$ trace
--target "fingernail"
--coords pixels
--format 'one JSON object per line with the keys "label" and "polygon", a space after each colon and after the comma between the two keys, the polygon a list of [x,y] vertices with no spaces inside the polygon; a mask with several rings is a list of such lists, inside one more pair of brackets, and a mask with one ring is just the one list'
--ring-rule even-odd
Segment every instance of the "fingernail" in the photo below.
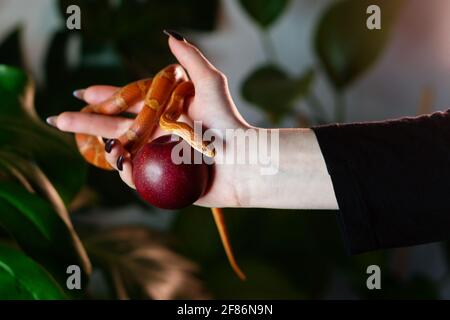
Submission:
{"label": "fingernail", "polygon": [[119,156],[119,157],[117,161],[117,169],[120,171],[124,170],[123,169],[124,156],[123,155]]}
{"label": "fingernail", "polygon": [[109,140],[111,139],[103,137],[102,138],[103,142],[106,144],[108,141]]}
{"label": "fingernail", "polygon": [[164,29],[163,32],[165,34],[169,36],[174,38],[179,41],[185,41],[185,38],[179,33],[177,31]]}
{"label": "fingernail", "polygon": [[56,123],[57,121],[58,116],[51,116],[46,119],[47,124],[51,125],[49,126],[57,127]]}
{"label": "fingernail", "polygon": [[116,139],[109,139],[105,144],[105,151],[108,153],[110,153],[116,142]]}
{"label": "fingernail", "polygon": [[83,100],[84,98],[84,94],[86,90],[84,89],[78,89],[80,90],[76,90],[73,92],[73,96],[78,99]]}

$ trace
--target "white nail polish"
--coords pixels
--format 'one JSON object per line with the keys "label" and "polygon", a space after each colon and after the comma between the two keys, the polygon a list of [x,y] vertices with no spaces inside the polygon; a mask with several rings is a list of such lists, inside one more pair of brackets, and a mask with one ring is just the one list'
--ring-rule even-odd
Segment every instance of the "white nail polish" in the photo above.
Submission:
{"label": "white nail polish", "polygon": [[54,127],[57,127],[56,123],[57,121],[58,116],[51,116],[47,118],[46,121],[48,124]]}
{"label": "white nail polish", "polygon": [[84,89],[78,89],[80,90],[76,90],[73,92],[73,96],[78,99],[83,100],[84,98],[84,94],[86,90]]}

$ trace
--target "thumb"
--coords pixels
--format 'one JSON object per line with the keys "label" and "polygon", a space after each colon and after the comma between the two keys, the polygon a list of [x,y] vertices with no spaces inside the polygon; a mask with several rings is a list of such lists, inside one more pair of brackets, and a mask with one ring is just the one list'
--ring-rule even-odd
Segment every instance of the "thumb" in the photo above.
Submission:
{"label": "thumb", "polygon": [[185,69],[194,83],[200,83],[210,79],[220,77],[221,73],[210,63],[197,47],[189,43],[179,34],[173,31],[164,30],[164,32],[170,36],[168,41],[170,49],[179,62]]}

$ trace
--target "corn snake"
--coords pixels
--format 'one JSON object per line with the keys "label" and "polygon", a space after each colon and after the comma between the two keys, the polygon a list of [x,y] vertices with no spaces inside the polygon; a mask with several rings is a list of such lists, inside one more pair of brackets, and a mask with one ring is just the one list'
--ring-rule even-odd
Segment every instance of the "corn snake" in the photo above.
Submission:
{"label": "corn snake", "polygon": [[[155,75],[154,79],[144,79],[128,84],[121,88],[111,97],[99,104],[85,106],[81,112],[109,115],[115,115],[125,112],[132,106],[143,101],[145,105],[137,115],[130,128],[117,139],[129,153],[127,156],[131,157],[144,145],[148,142],[158,126],[164,130],[181,137],[195,149],[209,157],[215,157],[215,150],[208,146],[194,131],[189,125],[177,120],[185,112],[186,100],[193,97],[195,93],[194,85],[189,79],[181,65],[174,64],[168,66]],[[101,137],[84,134],[76,134],[75,139],[80,152],[87,162],[101,169],[108,170],[114,170],[105,158],[105,143]],[[227,257],[232,268],[240,279],[244,280],[246,277],[239,267],[234,257],[224,219],[222,210],[218,208],[211,209]]]}

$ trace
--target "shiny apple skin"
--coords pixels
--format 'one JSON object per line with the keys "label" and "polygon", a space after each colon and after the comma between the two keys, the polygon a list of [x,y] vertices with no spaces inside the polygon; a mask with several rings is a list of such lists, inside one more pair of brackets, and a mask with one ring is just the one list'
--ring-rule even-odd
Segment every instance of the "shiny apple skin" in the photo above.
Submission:
{"label": "shiny apple skin", "polygon": [[[191,205],[203,195],[207,186],[209,175],[209,168],[207,164],[175,164],[171,158],[172,149],[179,143],[187,143],[183,140],[179,139],[175,141],[173,136],[169,135],[165,135],[158,138],[142,147],[133,158],[133,178],[138,194],[145,200],[153,206],[164,209],[180,209]],[[197,151],[190,147],[192,159]]]}

